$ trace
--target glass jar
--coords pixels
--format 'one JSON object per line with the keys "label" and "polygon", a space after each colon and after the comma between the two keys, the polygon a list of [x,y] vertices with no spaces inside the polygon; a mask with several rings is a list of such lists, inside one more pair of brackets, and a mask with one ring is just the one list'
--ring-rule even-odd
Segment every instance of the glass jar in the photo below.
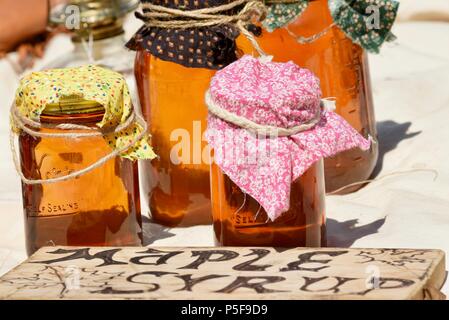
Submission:
{"label": "glass jar", "polygon": [[[316,74],[320,80],[323,97],[336,97],[336,112],[346,120],[362,135],[366,138],[370,137],[375,141],[377,134],[374,114],[368,62],[366,53],[359,45],[355,44],[340,30],[338,26],[334,26],[321,37],[311,43],[301,44],[292,35],[307,37],[319,33],[334,23],[328,7],[328,0],[315,0],[310,2],[304,12],[292,23],[287,26],[291,34],[284,28],[277,29],[273,32],[263,31],[263,35],[258,40],[262,48],[268,53],[274,56],[274,61],[286,62],[291,60],[301,66],[310,70]],[[373,143],[367,152],[357,148],[346,151],[324,160],[326,188],[328,193],[350,184],[368,179],[372,173],[376,164],[378,156],[378,148],[377,143]],[[342,193],[354,191],[363,186],[361,184],[350,188],[345,188]]]}
{"label": "glass jar", "polygon": [[[206,129],[207,109],[204,102],[204,94],[215,71],[236,59],[236,38],[238,34],[233,26],[229,25],[184,29],[166,29],[155,27],[148,27],[144,25],[127,46],[137,51],[135,63],[135,73],[141,108],[145,119],[150,125],[151,140],[159,159],[143,162],[141,169],[142,205],[147,201],[152,221],[169,226],[185,226],[211,223],[210,186],[209,178],[210,164],[209,150],[203,134]],[[185,10],[193,10],[226,4],[233,0],[194,1],[157,0],[142,2],[173,8],[181,7]],[[240,50],[245,52],[250,44],[244,43]]]}
{"label": "glass jar", "polygon": [[[65,54],[47,64],[43,69],[50,69],[81,66],[91,64],[99,65],[120,73],[124,76],[130,91],[135,106],[138,106],[138,98],[133,69],[135,53],[125,48],[126,40],[124,35],[123,20],[127,14],[137,8],[139,0],[66,0],[64,1],[56,0],[51,2],[51,6],[49,14],[49,26],[62,26],[71,32],[73,49],[67,54]],[[80,21],[79,26],[73,23],[73,17],[71,13],[75,13],[74,8],[78,8],[80,16]]]}
{"label": "glass jar", "polygon": [[214,233],[216,245],[233,246],[264,246],[287,247],[319,247],[326,246],[324,183],[323,161],[320,160],[314,164],[298,179],[291,185],[290,209],[282,214],[283,215],[274,221],[269,221],[267,214],[257,201],[247,194],[243,193],[239,187],[214,163],[211,167],[211,195]]}
{"label": "glass jar", "polygon": [[[182,224],[189,225],[210,223],[210,205],[209,162],[207,152],[202,153],[206,148],[207,144],[202,137],[206,126],[207,109],[204,104],[204,94],[215,71],[201,68],[189,68],[173,62],[165,61],[156,57],[144,50],[139,50],[136,56],[135,71],[143,116],[150,125],[151,141],[158,158],[152,161],[143,161],[141,166],[142,188],[143,195],[147,200],[152,219],[156,222],[171,226]],[[182,150],[174,149],[177,144]]]}
{"label": "glass jar", "polygon": [[326,245],[325,214],[325,191],[323,158],[356,147],[368,150],[371,143],[364,138],[341,117],[333,112],[331,106],[321,99],[320,81],[313,73],[291,62],[285,63],[273,62],[266,56],[258,58],[247,55],[216,73],[204,98],[209,110],[206,138],[214,153],[214,161],[211,168],[211,198],[216,244],[232,246],[264,246],[287,247],[307,246],[316,247]]}
{"label": "glass jar", "polygon": [[[30,255],[42,246],[60,245],[79,246],[133,246],[142,244],[142,236],[139,197],[137,163],[121,157],[115,157],[97,168],[77,178],[59,182],[39,184],[30,184],[22,183],[22,187],[27,251]],[[102,136],[75,138],[47,137],[34,137],[21,130],[19,141],[21,170],[27,179],[49,179],[63,176],[84,168],[111,152],[111,148]],[[93,127],[102,120],[105,108],[94,102],[84,102],[74,105],[73,103],[65,107],[60,104],[54,105],[48,104],[40,117],[41,123],[46,125],[66,123]],[[40,133],[58,133],[60,129],[41,128]],[[78,130],[64,130],[65,133],[87,132],[85,128]]]}

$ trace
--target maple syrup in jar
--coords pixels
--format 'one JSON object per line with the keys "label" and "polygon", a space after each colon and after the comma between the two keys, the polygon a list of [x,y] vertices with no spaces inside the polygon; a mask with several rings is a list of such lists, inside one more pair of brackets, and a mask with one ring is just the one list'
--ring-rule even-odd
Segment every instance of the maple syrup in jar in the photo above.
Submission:
{"label": "maple syrup in jar", "polygon": [[[30,255],[42,246],[62,245],[75,246],[137,246],[142,244],[141,218],[140,213],[138,181],[137,163],[117,156],[89,172],[76,178],[58,182],[39,184],[30,184],[22,183],[23,203],[24,209],[27,253]],[[21,130],[19,138],[21,169],[27,179],[50,179],[60,177],[85,168],[111,152],[111,148],[102,136],[79,137],[75,138],[47,137],[34,137]],[[76,106],[72,104],[65,109],[58,105],[47,105],[40,117],[40,123],[47,125],[64,123],[94,127],[103,118],[104,108],[94,102],[85,102]],[[61,129],[41,128],[40,133],[59,133]],[[75,133],[86,132],[86,129],[63,130],[64,133]]]}
{"label": "maple syrup in jar", "polygon": [[243,192],[214,162],[211,167],[211,185],[213,224],[216,244],[227,246],[264,246],[287,247],[321,247],[326,245],[325,211],[323,161],[321,160],[314,164],[300,177],[291,184],[290,209],[273,221],[269,220],[265,211],[251,196]]}
{"label": "maple syrup in jar", "polygon": [[150,125],[150,133],[151,141],[158,158],[151,161],[142,161],[141,171],[143,195],[147,198],[152,220],[162,224],[171,226],[183,224],[189,225],[210,223],[210,195],[209,172],[210,164],[206,141],[203,138],[203,132],[206,128],[207,109],[204,104],[204,94],[215,71],[203,68],[190,68],[171,62],[162,60],[143,50],[137,51],[135,71],[143,116]]}
{"label": "maple syrup in jar", "polygon": [[[361,134],[366,138],[370,137],[376,139],[376,130],[367,57],[365,51],[359,46],[351,41],[337,26],[333,26],[329,31],[315,41],[305,44],[301,44],[284,28],[277,29],[270,33],[264,29],[262,37],[258,38],[259,43],[266,52],[274,56],[274,61],[286,62],[292,60],[300,66],[308,69],[315,73],[320,80],[323,97],[336,97],[336,112],[346,120]],[[331,192],[350,184],[368,179],[375,167],[378,155],[377,143],[372,143],[371,147],[367,152],[356,148],[346,151],[324,160],[325,169],[326,191]],[[309,3],[305,11],[292,23],[288,25],[288,29],[296,36],[309,37],[324,30],[332,24],[333,20],[329,10],[327,0],[314,0]],[[341,193],[354,191],[362,185],[346,188]]]}
{"label": "maple syrup in jar", "polygon": [[[181,29],[169,29],[144,25],[128,43],[128,48],[136,51],[135,69],[136,81],[143,115],[150,127],[151,142],[158,157],[150,161],[141,161],[140,172],[143,195],[142,204],[148,205],[149,212],[154,222],[169,226],[187,226],[211,223],[210,186],[209,178],[210,166],[210,151],[203,135],[206,129],[207,108],[204,101],[204,95],[214,73],[237,59],[237,51],[246,52],[251,44],[243,41],[243,47],[237,44],[238,32],[233,25],[221,24],[208,27]],[[171,0],[142,1],[142,2],[185,11],[216,7],[232,2],[232,0],[211,0],[207,1]],[[240,9],[233,8],[228,14],[236,14]]]}

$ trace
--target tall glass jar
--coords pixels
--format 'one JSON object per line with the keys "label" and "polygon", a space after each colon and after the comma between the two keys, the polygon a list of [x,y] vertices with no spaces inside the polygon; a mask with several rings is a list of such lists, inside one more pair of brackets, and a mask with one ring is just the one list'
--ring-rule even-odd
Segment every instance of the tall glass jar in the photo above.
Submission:
{"label": "tall glass jar", "polygon": [[[294,36],[308,37],[321,32],[330,26],[333,22],[329,9],[327,0],[315,0],[310,2],[305,10],[295,21],[288,25],[288,30],[284,28],[277,29],[270,33],[264,30],[259,42],[264,50],[274,56],[274,61],[286,62],[290,60],[314,72],[320,80],[323,97],[334,97],[336,101],[336,112],[349,122],[358,132],[366,138],[370,137],[375,141],[377,136],[368,63],[365,51],[358,45],[353,43],[337,26],[333,26],[330,30],[314,41],[307,43],[299,43]],[[324,160],[325,169],[326,191],[330,192],[353,183],[368,179],[374,169],[378,156],[378,145],[374,142],[369,150],[351,149]],[[346,188],[341,192],[345,193],[354,191],[362,186],[358,185],[351,188]]]}
{"label": "tall glass jar", "polygon": [[279,218],[273,221],[269,220],[266,212],[255,199],[241,190],[216,164],[212,164],[211,171],[211,179],[213,224],[216,244],[227,246],[251,246],[302,247],[321,247],[326,246],[324,171],[322,166],[324,161],[320,160],[314,164],[298,179],[291,186],[290,208]]}
{"label": "tall glass jar", "polygon": [[[142,187],[143,197],[147,197],[147,201],[152,219],[156,222],[171,226],[183,224],[184,225],[205,224],[210,222],[210,206],[209,163],[207,152],[203,152],[206,148],[207,144],[203,138],[203,133],[206,127],[207,110],[204,104],[204,94],[215,71],[203,68],[189,68],[173,62],[165,61],[144,50],[139,50],[136,56],[135,71],[143,116],[150,125],[151,140],[158,158],[150,162],[145,160],[141,167]],[[177,145],[180,149],[174,149]]]}
{"label": "tall glass jar", "polygon": [[[204,94],[212,77],[216,71],[236,59],[236,39],[239,33],[234,26],[226,24],[218,26],[182,29],[167,29],[143,25],[127,46],[136,50],[135,73],[143,115],[149,124],[152,142],[159,157],[151,162],[147,161],[141,169],[143,197],[147,200],[152,220],[168,226],[206,224],[211,223],[210,186],[209,180],[210,162],[209,150],[203,135],[206,128],[207,109],[204,103]],[[204,1],[150,0],[141,2],[173,8],[181,8],[186,11],[218,6],[232,2],[232,0],[216,0]]]}
{"label": "tall glass jar", "polygon": [[[30,255],[42,246],[57,245],[82,246],[133,246],[142,244],[142,237],[137,162],[119,157],[115,157],[97,168],[75,179],[45,184],[30,184],[22,183],[22,187],[27,251]],[[86,137],[73,139],[57,137],[34,137],[23,131],[19,137],[21,169],[27,179],[49,179],[59,177],[84,168],[111,152],[110,145],[100,136]],[[41,115],[40,120],[43,125],[72,124],[93,127],[103,119],[104,107],[92,101],[65,105],[48,105]],[[41,128],[40,133],[60,133],[61,129],[49,129]],[[81,130],[64,130],[64,133],[75,133],[86,132],[86,128]]]}

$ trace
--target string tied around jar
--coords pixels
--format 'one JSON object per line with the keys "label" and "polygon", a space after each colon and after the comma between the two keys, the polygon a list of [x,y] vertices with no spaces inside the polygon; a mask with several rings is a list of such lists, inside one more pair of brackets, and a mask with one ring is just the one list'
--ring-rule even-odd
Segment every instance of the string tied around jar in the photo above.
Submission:
{"label": "string tied around jar", "polygon": [[316,109],[316,111],[312,118],[300,124],[287,128],[283,127],[260,124],[249,119],[231,112],[220,106],[220,104],[213,100],[208,89],[205,95],[205,102],[210,113],[219,118],[229,123],[231,123],[239,127],[260,135],[265,135],[268,133],[273,134],[279,137],[286,137],[312,129],[321,119],[322,115],[322,111],[335,111],[335,101],[333,97],[323,98],[320,101],[320,107]]}
{"label": "string tied around jar", "polygon": [[[24,183],[30,185],[54,183],[77,178],[94,170],[100,167],[110,160],[118,156],[133,147],[142,139],[147,135],[148,126],[144,119],[133,111],[129,116],[125,122],[113,128],[107,130],[103,130],[99,128],[67,123],[57,124],[43,124],[25,117],[19,113],[14,103],[11,108],[11,116],[12,124],[32,137],[59,138],[67,138],[71,139],[101,136],[102,138],[105,134],[112,133],[118,133],[129,128],[134,124],[138,124],[142,127],[142,131],[138,134],[128,143],[121,147],[114,149],[109,153],[99,159],[95,162],[80,170],[77,170],[63,176],[47,179],[30,179],[25,176],[21,169],[15,146],[14,135],[14,131],[10,129],[10,146],[15,168],[21,179]],[[56,132],[52,133],[40,132],[41,129],[57,129],[63,131],[83,130],[89,132]]]}
{"label": "string tied around jar", "polygon": [[[31,185],[60,182],[79,177],[103,165],[108,161],[118,156],[132,160],[143,159],[152,159],[156,157],[148,141],[147,124],[133,105],[124,77],[120,74],[108,69],[92,65],[73,68],[52,69],[31,73],[22,78],[10,111],[11,124],[10,129],[10,145],[15,167],[23,183]],[[78,139],[93,137],[102,137],[106,143],[112,150],[93,163],[82,169],[73,171],[66,175],[47,179],[33,179],[26,177],[22,171],[15,145],[15,136],[24,133],[34,138]],[[71,114],[89,114],[102,116],[101,121],[90,126],[62,121],[59,123],[48,123],[40,121],[42,113],[55,117]]]}
{"label": "string tied around jar", "polygon": [[[267,55],[260,46],[252,33],[246,28],[254,20],[259,22],[263,21],[267,13],[267,8],[263,2],[259,0],[236,0],[228,3],[216,6],[190,10],[176,9],[154,4],[145,1],[141,5],[143,12],[136,12],[136,17],[144,21],[147,27],[154,27],[168,29],[185,29],[217,26],[229,24],[235,25],[238,29],[251,43],[259,55],[263,56]],[[229,13],[230,10],[236,9],[241,6],[244,6],[235,13]]]}

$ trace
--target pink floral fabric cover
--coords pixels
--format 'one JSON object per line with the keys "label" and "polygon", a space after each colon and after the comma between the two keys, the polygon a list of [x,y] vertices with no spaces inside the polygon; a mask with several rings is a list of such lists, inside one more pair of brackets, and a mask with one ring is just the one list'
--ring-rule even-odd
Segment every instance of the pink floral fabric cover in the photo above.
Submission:
{"label": "pink floral fabric cover", "polygon": [[[291,183],[298,178],[314,163],[322,157],[328,157],[342,151],[356,147],[366,150],[370,148],[370,142],[365,139],[342,118],[333,112],[322,110],[321,119],[312,129],[285,137],[265,137],[236,126],[217,117],[210,113],[208,119],[208,126],[205,137],[214,151],[214,161],[242,191],[248,194],[260,203],[267,213],[270,219],[274,220],[289,209]],[[312,119],[320,107],[321,93],[319,79],[311,72],[298,66],[292,62],[284,63],[266,62],[247,55],[218,72],[212,79],[209,91],[212,100],[222,108],[237,115],[242,116],[259,124],[288,128],[302,124]]]}

